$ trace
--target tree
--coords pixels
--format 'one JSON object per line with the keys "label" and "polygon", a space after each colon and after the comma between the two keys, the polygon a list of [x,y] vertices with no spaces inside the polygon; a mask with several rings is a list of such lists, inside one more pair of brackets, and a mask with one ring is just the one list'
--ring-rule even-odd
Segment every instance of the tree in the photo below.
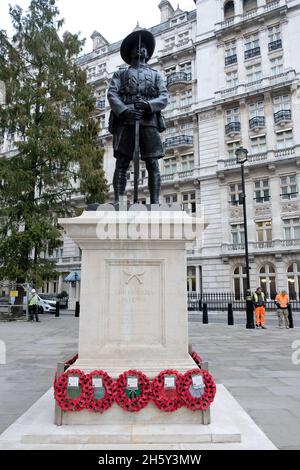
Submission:
{"label": "tree", "polygon": [[47,279],[56,277],[53,263],[44,256],[61,245],[61,233],[56,218],[74,214],[73,196],[80,193],[85,195],[85,203],[105,201],[107,186],[103,168],[103,150],[97,147],[96,141],[99,131],[98,122],[92,117],[95,110],[95,100],[92,89],[86,82],[86,73],[77,66],[75,59],[82,50],[83,42],[78,35],[65,32],[61,38],[59,33],[63,25],[55,0],[32,0],[27,13],[18,6],[9,8],[14,30],[14,36],[10,40],[5,31],[0,31],[0,80],[6,85],[6,105],[0,107],[0,127],[3,136],[14,141],[16,150],[0,159],[0,258],[2,262],[0,268],[0,278],[20,282],[29,282],[39,286]]}

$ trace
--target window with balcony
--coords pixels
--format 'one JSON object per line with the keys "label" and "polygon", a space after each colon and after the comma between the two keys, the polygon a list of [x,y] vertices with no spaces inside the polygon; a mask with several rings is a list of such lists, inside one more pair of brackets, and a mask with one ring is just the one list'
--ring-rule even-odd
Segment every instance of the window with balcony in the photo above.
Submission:
{"label": "window with balcony", "polygon": [[242,184],[240,183],[229,184],[229,193],[230,201],[229,201],[231,205],[236,206],[242,204]]}
{"label": "window with balcony", "polygon": [[258,247],[262,248],[271,246],[272,240],[272,221],[268,220],[268,221],[257,222],[256,224],[257,242]]}
{"label": "window with balcony", "polygon": [[259,276],[260,282],[260,286],[266,297],[267,298],[275,299],[276,295],[276,274],[274,266],[270,264],[267,264],[261,267]]}
{"label": "window with balcony", "polygon": [[238,133],[239,133],[241,129],[240,120],[240,112],[239,107],[235,107],[235,108],[228,109],[225,113],[226,117],[225,134]]}
{"label": "window with balcony", "polygon": [[193,101],[192,90],[187,90],[182,93],[181,92],[180,99],[180,107],[183,107],[191,105]]}
{"label": "window with balcony", "polygon": [[283,220],[284,238],[286,240],[292,240],[297,239],[295,240],[300,240],[300,220],[299,216],[294,218],[285,219]]}
{"label": "window with balcony", "polygon": [[246,67],[246,78],[248,83],[256,82],[262,78],[262,75],[261,64],[259,63],[248,67]]}
{"label": "window with balcony", "polygon": [[245,46],[244,55],[245,59],[247,59],[255,57],[260,55],[260,46],[258,34],[255,34],[245,38]]}
{"label": "window with balcony", "polygon": [[171,66],[173,67],[166,68],[164,71],[164,72],[166,76],[167,77],[173,74],[174,73],[176,73],[176,66]]}
{"label": "window with balcony", "polygon": [[237,86],[238,84],[238,73],[237,71],[233,71],[231,72],[226,74],[226,84],[227,88],[232,88]]}
{"label": "window with balcony", "polygon": [[188,193],[182,194],[182,209],[188,213],[195,213],[196,211],[196,194],[195,192],[192,192]]}
{"label": "window with balcony", "polygon": [[182,72],[187,73],[185,74],[190,74],[192,71],[192,65],[190,61],[188,62],[186,62],[179,65],[179,71]]}
{"label": "window with balcony", "polygon": [[227,20],[234,17],[235,13],[234,1],[230,0],[224,4],[224,20]]}
{"label": "window with balcony", "polygon": [[280,25],[276,25],[269,28],[268,27],[269,35],[269,42],[268,46],[269,52],[271,52],[282,48],[281,30]]}
{"label": "window with balcony", "polygon": [[274,76],[283,73],[284,68],[283,65],[283,59],[282,57],[278,57],[270,60],[270,65],[271,75]]}
{"label": "window with balcony", "polygon": [[282,176],[280,180],[281,186],[281,199],[284,200],[288,200],[297,198],[298,192],[296,177],[296,175],[288,175],[286,176]]}
{"label": "window with balcony", "polygon": [[240,141],[235,141],[233,142],[227,143],[227,155],[228,159],[232,160],[236,160],[235,151],[236,153],[237,148],[239,148],[241,144],[240,145]]}
{"label": "window with balcony", "polygon": [[246,267],[244,266],[238,266],[234,269],[233,274],[233,285],[235,296],[235,300],[241,300],[245,298],[245,296],[247,288],[247,274]]}
{"label": "window with balcony", "polygon": [[286,131],[278,132],[276,133],[277,147],[278,150],[282,150],[293,147],[294,144],[293,139],[293,134],[292,130],[288,130]]}
{"label": "window with balcony", "polygon": [[176,203],[178,202],[178,198],[177,194],[170,194],[172,195],[168,195],[164,196],[165,203],[167,204],[171,204]]}
{"label": "window with balcony", "polygon": [[264,178],[264,179],[257,180],[254,182],[255,192],[254,190],[255,197],[254,199],[256,203],[262,204],[263,203],[268,202],[270,201],[269,188],[269,182],[268,178]]}
{"label": "window with balcony", "polygon": [[234,40],[233,42],[227,43],[225,46],[225,66],[228,66],[237,63],[237,57],[236,44]]}
{"label": "window with balcony", "polygon": [[264,135],[260,136],[259,136],[251,138],[251,154],[253,155],[262,153],[266,152],[267,148],[266,141],[266,136]]}
{"label": "window with balcony", "polygon": [[194,155],[192,154],[188,154],[190,155],[183,155],[181,158],[181,170],[182,172],[192,170],[194,169]]}
{"label": "window with balcony", "polygon": [[265,127],[265,119],[264,106],[264,102],[262,101],[259,101],[249,104],[249,126],[250,130],[256,129],[257,128],[261,128]]}
{"label": "window with balcony", "polygon": [[287,272],[288,288],[290,300],[298,300],[300,297],[300,263],[296,262],[294,262],[288,267]]}
{"label": "window with balcony", "polygon": [[165,158],[163,162],[163,170],[165,175],[173,174],[177,172],[177,161],[176,157],[171,157],[173,158]]}
{"label": "window with balcony", "polygon": [[234,224],[232,225],[231,226],[231,233],[232,241],[233,245],[238,245],[240,246],[245,244],[244,227],[244,225],[242,224]]}
{"label": "window with balcony", "polygon": [[188,122],[180,125],[180,128],[181,134],[188,135],[193,135],[193,124],[192,122]]}
{"label": "window with balcony", "polygon": [[291,119],[291,112],[290,95],[286,94],[287,95],[280,95],[274,96],[273,100],[274,108],[274,118],[275,124],[278,124],[290,121]]}

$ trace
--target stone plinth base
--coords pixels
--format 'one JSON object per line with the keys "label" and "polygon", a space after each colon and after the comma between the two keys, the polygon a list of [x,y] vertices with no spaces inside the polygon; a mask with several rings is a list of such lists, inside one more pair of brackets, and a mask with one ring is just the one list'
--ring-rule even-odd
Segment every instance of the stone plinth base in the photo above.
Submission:
{"label": "stone plinth base", "polygon": [[[168,418],[169,424],[154,424],[152,420],[146,425],[134,423],[135,417],[127,412],[127,424],[107,424],[108,412],[102,415],[104,424],[56,426],[53,422],[53,390],[49,391],[22,416],[0,436],[0,449],[68,449],[96,450],[121,449],[204,449],[267,450],[274,450],[275,446],[272,443],[236,401],[223,385],[218,385],[216,398],[211,407],[212,424],[206,426],[195,423],[193,418],[190,424],[177,424],[175,419],[184,413],[182,409],[172,414],[165,414]],[[155,411],[149,407],[149,412],[154,413]],[[111,409],[111,416],[116,412]],[[145,418],[148,413],[145,408]],[[95,418],[91,415],[91,421]]]}

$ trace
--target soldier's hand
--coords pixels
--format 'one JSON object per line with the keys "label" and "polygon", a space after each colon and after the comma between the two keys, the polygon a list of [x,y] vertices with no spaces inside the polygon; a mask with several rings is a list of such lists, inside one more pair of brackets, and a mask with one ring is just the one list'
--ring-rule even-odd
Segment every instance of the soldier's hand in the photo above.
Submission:
{"label": "soldier's hand", "polygon": [[135,109],[146,111],[146,112],[151,110],[150,106],[148,102],[148,101],[141,99],[143,98],[138,97],[134,102],[134,105]]}
{"label": "soldier's hand", "polygon": [[142,117],[144,113],[144,111],[136,109],[127,109],[123,114],[125,118],[132,120],[140,120]]}

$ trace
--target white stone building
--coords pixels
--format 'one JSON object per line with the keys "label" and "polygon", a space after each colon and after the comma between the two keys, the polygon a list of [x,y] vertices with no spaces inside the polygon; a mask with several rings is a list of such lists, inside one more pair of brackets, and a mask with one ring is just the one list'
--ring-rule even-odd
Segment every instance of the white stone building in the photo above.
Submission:
{"label": "white stone building", "polygon": [[[203,237],[202,248],[188,252],[188,290],[209,292],[220,291],[236,292],[237,297],[244,292],[245,280],[244,233],[242,207],[239,203],[241,188],[240,166],[235,163],[235,149],[241,144],[249,150],[249,159],[245,166],[249,245],[252,289],[260,284],[270,294],[281,288],[289,288],[290,294],[300,293],[300,206],[298,189],[300,185],[300,58],[296,48],[300,41],[300,0],[195,0],[195,10],[188,12],[174,9],[168,0],[162,0],[159,5],[161,12],[161,23],[150,29],[156,38],[156,50],[149,64],[165,75],[170,96],[170,102],[165,112],[168,128],[164,136],[166,155],[161,161],[162,183],[162,200],[167,203],[176,202],[192,213],[199,212],[202,206],[208,224]],[[88,80],[94,87],[97,98],[97,115],[101,128],[99,143],[105,150],[104,165],[108,181],[112,181],[115,161],[112,154],[112,136],[107,132],[109,109],[106,94],[108,85],[114,71],[119,67],[124,67],[119,52],[121,42],[111,44],[96,30],[92,35],[93,50],[79,59],[79,64],[87,70]],[[64,280],[69,271],[80,269],[80,254],[70,240],[65,240],[63,249],[57,251],[59,280],[46,288],[50,291],[66,288]],[[147,172],[141,165],[140,184],[140,197],[148,203]],[[133,172],[128,174],[127,196],[133,197]],[[78,282],[69,285],[71,297],[79,296]]]}

